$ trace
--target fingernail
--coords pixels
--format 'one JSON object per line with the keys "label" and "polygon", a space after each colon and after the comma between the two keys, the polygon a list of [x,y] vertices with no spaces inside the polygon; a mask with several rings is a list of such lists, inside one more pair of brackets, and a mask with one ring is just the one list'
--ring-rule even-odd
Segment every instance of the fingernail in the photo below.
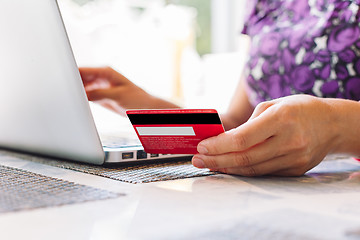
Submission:
{"label": "fingernail", "polygon": [[207,148],[201,145],[200,144],[197,148],[197,151],[201,154],[207,154],[208,152]]}
{"label": "fingernail", "polygon": [[195,167],[200,168],[205,168],[205,164],[203,160],[201,158],[197,157],[193,157],[192,163]]}

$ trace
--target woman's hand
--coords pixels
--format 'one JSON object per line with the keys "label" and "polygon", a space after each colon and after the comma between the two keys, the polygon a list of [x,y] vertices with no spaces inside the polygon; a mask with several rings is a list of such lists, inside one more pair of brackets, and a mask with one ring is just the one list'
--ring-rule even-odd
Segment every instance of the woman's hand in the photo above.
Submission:
{"label": "woman's hand", "polygon": [[103,68],[79,68],[83,82],[89,101],[95,101],[106,107],[119,113],[123,114],[124,110],[125,109],[154,108],[176,108],[176,105],[152,96],[139,87],[137,86],[121,74],[109,67],[105,67]]}
{"label": "woman's hand", "polygon": [[213,170],[231,174],[236,174],[246,176],[272,175],[295,176],[303,175],[307,171],[320,163],[327,154],[337,150],[340,144],[339,131],[339,120],[333,106],[328,100],[305,95],[295,95],[259,104],[255,109],[250,119],[242,125],[218,136],[207,139],[198,144],[198,149],[199,153],[193,157],[193,165],[202,168],[209,168]]}

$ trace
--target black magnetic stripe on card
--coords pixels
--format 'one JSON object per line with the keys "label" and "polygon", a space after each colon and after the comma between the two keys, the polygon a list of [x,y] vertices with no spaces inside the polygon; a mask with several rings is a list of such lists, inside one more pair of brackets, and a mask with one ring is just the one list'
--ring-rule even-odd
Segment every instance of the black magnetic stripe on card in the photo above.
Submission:
{"label": "black magnetic stripe on card", "polygon": [[221,124],[221,121],[217,113],[183,113],[181,114],[127,114],[130,120],[133,125],[141,125],[162,124]]}

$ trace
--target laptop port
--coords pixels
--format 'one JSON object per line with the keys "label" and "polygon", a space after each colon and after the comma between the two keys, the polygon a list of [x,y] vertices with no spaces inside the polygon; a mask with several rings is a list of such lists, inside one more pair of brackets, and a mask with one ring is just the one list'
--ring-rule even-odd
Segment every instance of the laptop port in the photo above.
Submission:
{"label": "laptop port", "polygon": [[132,159],[134,157],[134,153],[132,152],[124,152],[126,153],[122,153],[122,159]]}
{"label": "laptop port", "polygon": [[152,158],[157,157],[159,157],[159,154],[150,154],[151,159]]}
{"label": "laptop port", "polygon": [[142,150],[138,150],[137,153],[137,159],[146,159],[147,157],[147,153],[146,152]]}

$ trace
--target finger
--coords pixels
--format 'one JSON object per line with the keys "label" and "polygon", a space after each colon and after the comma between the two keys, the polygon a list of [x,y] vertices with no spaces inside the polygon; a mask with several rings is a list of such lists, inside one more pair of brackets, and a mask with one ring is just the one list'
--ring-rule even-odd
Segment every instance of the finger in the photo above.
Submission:
{"label": "finger", "polygon": [[115,101],[107,99],[102,100],[98,101],[95,102],[106,108],[119,114],[123,116],[126,116],[126,110],[117,104]]}
{"label": "finger", "polygon": [[82,67],[84,68],[79,68],[79,71],[84,83],[93,81],[98,80],[100,79],[109,81],[111,84],[115,85],[119,85],[123,83],[123,82],[127,80],[123,75],[113,69],[109,67],[91,68],[86,68]]}
{"label": "finger", "polygon": [[113,88],[110,88],[106,89],[98,89],[94,90],[86,91],[87,96],[89,101],[97,101],[105,99],[111,99],[113,100],[118,98],[120,94],[118,89]]}
{"label": "finger", "polygon": [[195,167],[204,167],[212,169],[215,168],[245,167],[255,165],[273,158],[278,157],[280,153],[278,152],[280,141],[278,137],[272,137],[264,142],[254,147],[242,152],[237,152],[218,155],[204,155],[198,154],[193,157],[197,160],[193,160]]}
{"label": "finger", "polygon": [[269,160],[252,166],[242,167],[227,168],[221,169],[223,173],[238,175],[251,177],[255,176],[272,175],[277,172],[287,169],[291,168],[293,165],[292,158],[288,155],[284,156],[283,156],[272,159]]}
{"label": "finger", "polygon": [[79,72],[82,79],[84,83],[91,82],[95,80],[105,73],[102,72],[104,71],[103,68],[79,68]]}
{"label": "finger", "polygon": [[247,122],[237,128],[221,134],[215,137],[210,138],[206,139],[199,143],[197,149],[199,153],[209,155],[215,155],[233,152],[238,152],[243,151],[258,144],[263,142],[275,134],[277,130],[277,121],[274,120],[271,114],[264,114],[261,118],[257,118]]}

